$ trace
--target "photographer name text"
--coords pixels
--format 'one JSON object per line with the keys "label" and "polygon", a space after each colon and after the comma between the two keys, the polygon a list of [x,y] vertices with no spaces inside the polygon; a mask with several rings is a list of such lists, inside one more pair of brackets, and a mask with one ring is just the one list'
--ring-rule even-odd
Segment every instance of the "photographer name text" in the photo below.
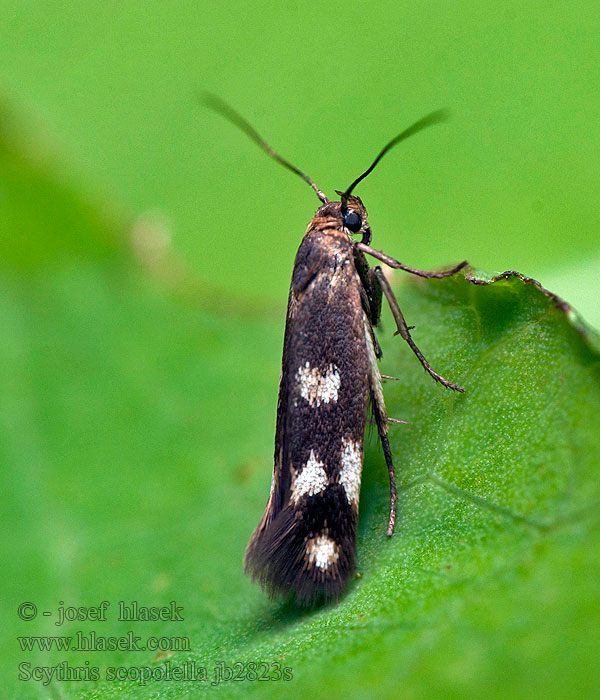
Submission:
{"label": "photographer name text", "polygon": [[[119,600],[113,613],[114,619],[120,621],[135,622],[158,621],[184,621],[183,606],[178,606],[174,600],[167,605],[161,606],[149,606],[141,605],[136,601],[127,602]],[[111,615],[111,602],[104,600],[97,605],[87,606],[77,606],[65,605],[64,601],[60,601],[55,611],[49,610],[42,611],[41,616],[55,618],[55,626],[60,627],[66,622],[82,621],[105,622]],[[24,602],[19,606],[18,615],[22,620],[30,621],[36,618],[40,614],[35,604],[31,602]]]}

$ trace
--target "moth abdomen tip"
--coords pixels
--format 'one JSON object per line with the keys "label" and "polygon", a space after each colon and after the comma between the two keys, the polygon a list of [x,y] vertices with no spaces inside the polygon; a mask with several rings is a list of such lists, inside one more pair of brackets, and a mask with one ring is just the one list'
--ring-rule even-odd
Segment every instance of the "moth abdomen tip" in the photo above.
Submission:
{"label": "moth abdomen tip", "polygon": [[345,590],[354,570],[355,556],[355,539],[351,537],[341,537],[332,533],[326,528],[309,529],[310,519],[300,517],[297,509],[287,505],[260,533],[255,533],[247,549],[245,560],[245,570],[254,580],[258,580],[270,595],[293,598],[299,606],[312,606],[338,600]]}

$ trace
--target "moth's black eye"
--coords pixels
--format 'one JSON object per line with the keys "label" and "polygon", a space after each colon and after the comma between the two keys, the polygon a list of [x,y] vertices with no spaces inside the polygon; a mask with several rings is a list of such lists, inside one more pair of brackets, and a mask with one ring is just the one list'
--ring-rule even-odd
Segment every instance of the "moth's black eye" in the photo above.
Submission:
{"label": "moth's black eye", "polygon": [[354,233],[358,232],[362,226],[362,220],[360,216],[355,212],[350,211],[345,214],[344,219],[344,226]]}

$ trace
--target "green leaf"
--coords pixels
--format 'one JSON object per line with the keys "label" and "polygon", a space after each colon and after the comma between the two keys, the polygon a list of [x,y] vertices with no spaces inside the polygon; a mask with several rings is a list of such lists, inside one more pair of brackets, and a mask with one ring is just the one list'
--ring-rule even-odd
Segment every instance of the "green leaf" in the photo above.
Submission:
{"label": "green leaf", "polygon": [[79,183],[74,186],[64,172],[60,171],[55,159],[39,134],[25,131],[20,124],[16,115],[4,103],[0,103],[0,206],[2,213],[0,224],[0,268],[5,271],[10,269],[28,272],[42,265],[53,266],[69,257],[110,258],[122,242],[123,217],[118,217],[107,207],[100,207],[89,194],[82,193]]}
{"label": "green leaf", "polygon": [[[166,246],[159,259],[131,255],[122,233],[91,206],[72,206],[78,189],[63,182],[49,162],[35,173],[26,155],[6,152],[0,186],[16,194],[8,235],[18,240],[20,214],[30,222],[31,208],[19,191],[44,189],[53,213],[30,228],[43,252],[25,270],[17,254],[0,274],[0,345],[3,562],[3,693],[9,698],[181,698],[210,696],[215,665],[262,661],[291,668],[293,680],[223,682],[226,697],[267,696],[458,698],[592,697],[597,689],[600,552],[598,461],[600,434],[599,354],[597,336],[533,282],[515,275],[482,285],[483,277],[407,282],[396,291],[415,340],[435,369],[466,388],[464,396],[449,392],[430,380],[384,316],[382,371],[400,378],[385,385],[389,415],[411,422],[390,427],[400,489],[397,526],[393,538],[385,538],[388,506],[387,471],[373,434],[366,452],[358,541],[359,575],[340,604],[306,612],[267,598],[241,574],[244,546],[265,505],[269,486],[284,311],[240,305],[226,293],[216,302],[213,288],[191,284]],[[101,636],[175,637],[189,639],[190,649],[166,656],[153,651],[23,651],[16,638],[31,635],[73,635],[79,630]],[[170,669],[206,667],[209,681],[105,682],[109,667]],[[126,622],[116,619],[119,600],[153,606],[174,602],[183,607],[183,621]],[[64,670],[63,665],[98,667],[102,681],[18,680],[19,663]],[[94,606],[105,600],[111,603],[106,621],[74,621],[55,626],[57,606]],[[35,602],[40,613],[34,621],[19,620],[16,607],[25,600]],[[67,228],[64,253],[56,253],[57,220]],[[108,256],[98,240],[115,241]]]}

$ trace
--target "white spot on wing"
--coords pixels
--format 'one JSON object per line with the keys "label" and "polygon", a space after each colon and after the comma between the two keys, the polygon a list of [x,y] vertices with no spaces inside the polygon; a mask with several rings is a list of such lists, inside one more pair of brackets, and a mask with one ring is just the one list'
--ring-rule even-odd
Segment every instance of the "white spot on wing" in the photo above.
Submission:
{"label": "white spot on wing", "polygon": [[328,478],[324,468],[324,464],[319,462],[315,456],[312,449],[309,458],[306,464],[301,471],[296,477],[292,486],[292,495],[291,499],[293,503],[297,503],[302,496],[312,496],[317,494],[324,490],[328,484]]}
{"label": "white spot on wing", "polygon": [[304,366],[299,368],[296,375],[300,390],[301,396],[308,401],[310,405],[318,407],[323,403],[327,404],[337,402],[341,380],[339,370],[336,365],[331,364],[324,369],[312,368],[307,360]]}
{"label": "white spot on wing", "polygon": [[360,445],[351,440],[344,439],[341,457],[341,468],[339,478],[339,482],[344,488],[347,500],[351,504],[358,505],[361,479],[362,465],[362,451]]}
{"label": "white spot on wing", "polygon": [[320,536],[308,540],[306,546],[306,552],[308,556],[308,562],[320,569],[326,569],[337,561],[339,557],[339,548],[335,541],[325,535],[318,535]]}

